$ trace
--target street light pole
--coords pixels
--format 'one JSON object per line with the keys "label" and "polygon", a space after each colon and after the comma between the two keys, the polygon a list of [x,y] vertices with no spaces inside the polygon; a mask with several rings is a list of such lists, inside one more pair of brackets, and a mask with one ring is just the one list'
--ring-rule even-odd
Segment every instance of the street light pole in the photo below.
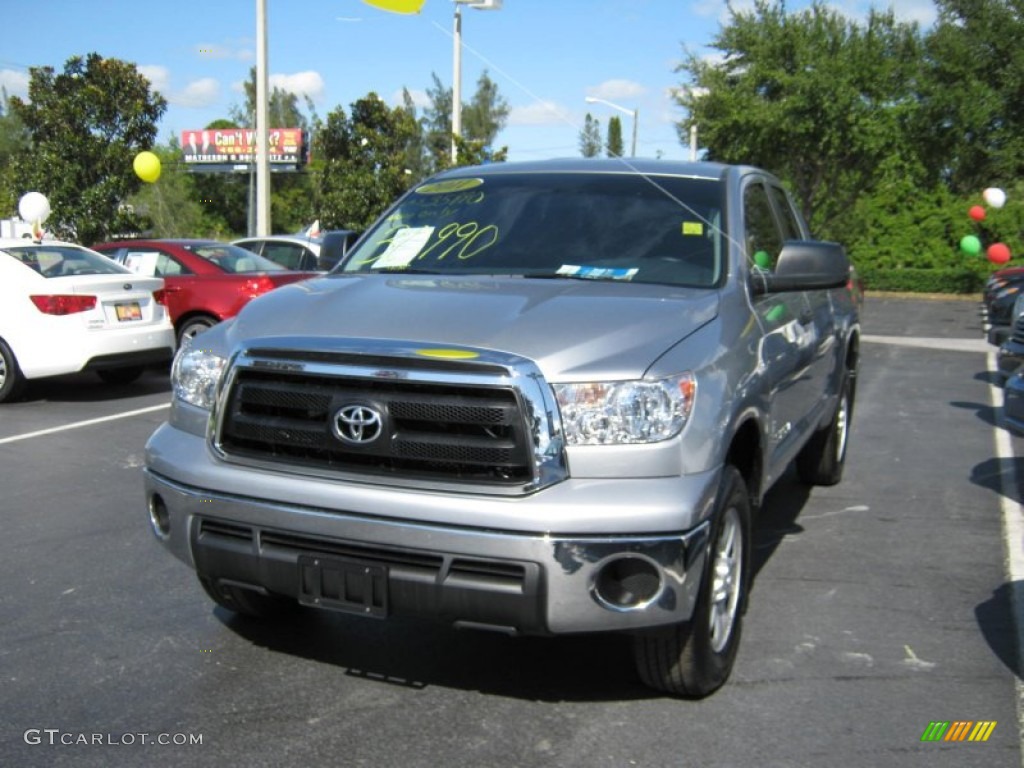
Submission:
{"label": "street light pole", "polygon": [[457,163],[458,155],[456,137],[461,137],[462,128],[461,109],[461,50],[462,46],[461,23],[461,9],[462,5],[481,10],[501,10],[502,0],[452,0],[455,4],[453,31],[453,72],[451,161],[453,165]]}
{"label": "street light pole", "polygon": [[451,158],[452,165],[457,164],[458,152],[456,137],[461,136],[461,20],[461,2],[455,0],[453,39],[453,79],[452,102],[452,125]]}
{"label": "street light pole", "polygon": [[602,99],[588,96],[584,98],[587,103],[600,103],[632,116],[633,122],[631,157],[636,157],[636,152],[638,121],[638,109],[631,110],[609,101]]}
{"label": "street light pole", "polygon": [[257,0],[257,54],[256,77],[256,150],[254,159],[256,166],[256,235],[261,236],[270,235],[270,192],[271,194],[268,143],[268,84],[266,0]]}

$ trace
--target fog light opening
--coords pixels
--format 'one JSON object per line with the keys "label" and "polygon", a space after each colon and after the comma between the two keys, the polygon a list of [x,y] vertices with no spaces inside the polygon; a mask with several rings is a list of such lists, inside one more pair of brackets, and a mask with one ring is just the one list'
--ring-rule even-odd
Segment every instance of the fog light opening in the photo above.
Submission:
{"label": "fog light opening", "polygon": [[170,534],[170,519],[169,512],[165,503],[160,495],[154,493],[149,500],[149,513],[151,526],[156,536],[160,539],[167,539]]}
{"label": "fog light opening", "polygon": [[594,594],[602,605],[613,610],[623,611],[643,608],[659,596],[662,589],[662,579],[658,568],[646,559],[638,557],[619,557],[604,564],[599,570],[594,585]]}

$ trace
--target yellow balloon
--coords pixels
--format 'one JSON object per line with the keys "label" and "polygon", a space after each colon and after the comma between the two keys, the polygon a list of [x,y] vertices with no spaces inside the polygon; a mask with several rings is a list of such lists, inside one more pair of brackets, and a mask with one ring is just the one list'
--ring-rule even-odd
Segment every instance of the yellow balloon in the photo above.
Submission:
{"label": "yellow balloon", "polygon": [[387,11],[407,14],[418,13],[424,4],[424,0],[363,0],[363,2],[371,6]]}
{"label": "yellow balloon", "polygon": [[134,171],[141,180],[150,183],[156,182],[160,176],[161,172],[161,163],[159,157],[153,153],[148,151],[144,151],[137,154],[133,162]]}

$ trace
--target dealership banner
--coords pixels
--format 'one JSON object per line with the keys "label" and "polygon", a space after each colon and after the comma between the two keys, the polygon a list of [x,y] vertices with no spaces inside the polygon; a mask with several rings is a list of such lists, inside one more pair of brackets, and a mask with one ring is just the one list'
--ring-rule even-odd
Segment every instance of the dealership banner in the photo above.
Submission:
{"label": "dealership banner", "polygon": [[[185,130],[181,134],[181,145],[186,163],[249,163],[255,159],[257,136],[255,129],[226,129]],[[268,130],[268,152],[270,162],[298,165],[302,162],[303,148],[303,130],[295,128],[280,128]]]}

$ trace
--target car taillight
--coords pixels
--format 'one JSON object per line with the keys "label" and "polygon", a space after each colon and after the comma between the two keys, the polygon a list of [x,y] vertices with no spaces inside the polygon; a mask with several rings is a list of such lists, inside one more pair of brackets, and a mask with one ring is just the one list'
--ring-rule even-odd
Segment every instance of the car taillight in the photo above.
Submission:
{"label": "car taillight", "polygon": [[97,297],[89,295],[31,295],[30,298],[33,303],[42,313],[52,315],[65,315],[88,311],[96,307]]}
{"label": "car taillight", "polygon": [[160,289],[152,293],[155,302],[160,305],[166,306],[166,292],[164,289]]}
{"label": "car taillight", "polygon": [[241,293],[250,297],[255,297],[272,290],[275,286],[272,280],[265,276],[261,276],[245,280],[240,289]]}

